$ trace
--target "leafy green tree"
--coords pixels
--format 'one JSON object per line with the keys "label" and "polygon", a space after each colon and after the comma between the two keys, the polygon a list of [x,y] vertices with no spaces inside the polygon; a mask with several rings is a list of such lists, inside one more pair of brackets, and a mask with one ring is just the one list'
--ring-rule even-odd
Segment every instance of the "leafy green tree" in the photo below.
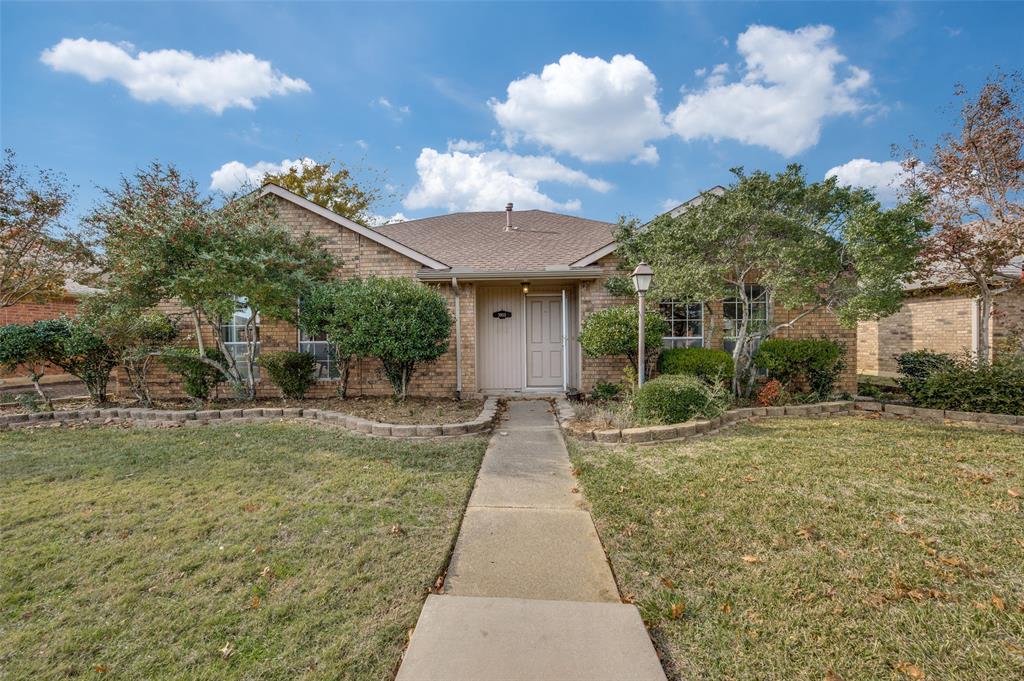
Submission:
{"label": "leafy green tree", "polygon": [[[174,167],[155,163],[130,178],[123,178],[118,189],[105,191],[105,201],[88,217],[108,258],[109,288],[116,299],[128,307],[147,308],[162,300],[175,300],[186,308],[198,347],[197,360],[218,369],[240,397],[252,398],[255,393],[255,362],[259,347],[258,326],[262,318],[295,323],[298,301],[319,281],[326,280],[336,264],[319,240],[308,234],[296,237],[278,224],[275,201],[252,194],[232,198],[218,207],[210,198],[202,196],[195,181],[181,175]],[[237,326],[238,339],[226,339],[223,324],[238,319],[244,320]],[[207,338],[212,338],[219,354],[207,353]]]}
{"label": "leafy green tree", "polygon": [[361,279],[350,279],[343,281],[328,281],[313,286],[301,300],[298,319],[298,327],[308,335],[326,338],[339,365],[340,379],[338,389],[339,397],[346,398],[351,362],[359,349],[352,331],[357,311],[355,304],[364,285]]}
{"label": "leafy green tree", "polygon": [[356,356],[376,358],[381,361],[385,375],[391,384],[396,398],[403,399],[407,396],[409,383],[418,364],[435,360],[447,352],[453,320],[443,296],[436,290],[405,278],[369,278],[352,290],[351,346]]}
{"label": "leafy green tree", "polygon": [[366,224],[372,222],[372,206],[392,197],[387,191],[382,177],[372,174],[357,178],[343,163],[333,160],[318,164],[307,159],[297,163],[284,172],[266,174],[262,180],[262,184],[271,183],[276,184],[325,208],[354,221]]}
{"label": "leafy green tree", "polygon": [[102,338],[115,354],[119,365],[123,369],[129,388],[141,404],[149,406],[152,402],[148,384],[148,374],[156,357],[176,339],[179,330],[174,319],[153,311],[122,305],[109,294],[99,294],[85,299],[79,309],[79,319],[91,325],[95,333]]}
{"label": "leafy green tree", "polygon": [[[916,269],[916,259],[929,226],[921,217],[928,201],[919,193],[891,209],[883,209],[870,191],[841,186],[835,177],[808,184],[801,166],[794,164],[776,175],[733,169],[737,180],[721,194],[709,192],[679,216],[662,215],[646,225],[623,220],[617,233],[624,270],[645,259],[655,270],[655,296],[685,300],[711,300],[734,297],[740,302],[736,329],[734,390],[745,393],[752,384],[751,360],[759,341],[797,323],[806,316],[824,308],[835,312],[844,324],[853,325],[860,319],[876,318],[896,312],[902,303],[902,285]],[[766,290],[769,301],[800,312],[783,323],[763,322],[753,319],[750,295],[745,284],[757,281]]]}
{"label": "leafy green tree", "polygon": [[42,389],[41,380],[45,373],[48,352],[47,348],[48,338],[40,333],[36,325],[26,324],[11,324],[0,327],[0,367],[8,371],[23,370],[27,372],[37,393],[46,405],[52,411],[52,402],[48,394]]}
{"label": "leafy green tree", "polygon": [[[635,306],[620,306],[603,309],[589,316],[584,320],[579,336],[579,342],[584,353],[590,357],[625,356],[635,371],[639,372],[638,361],[639,347],[638,324],[638,312]],[[644,316],[645,332],[645,377],[650,376],[652,368],[656,365],[663,338],[668,330],[668,324],[660,314],[647,309]]]}

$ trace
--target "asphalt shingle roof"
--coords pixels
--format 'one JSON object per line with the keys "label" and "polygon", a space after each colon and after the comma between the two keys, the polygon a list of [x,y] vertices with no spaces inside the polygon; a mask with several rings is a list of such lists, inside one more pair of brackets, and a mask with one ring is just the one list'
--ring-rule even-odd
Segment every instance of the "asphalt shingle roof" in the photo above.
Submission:
{"label": "asphalt shingle roof", "polygon": [[456,213],[387,225],[375,228],[381,233],[408,247],[455,268],[479,271],[524,271],[566,267],[612,242],[614,238],[615,224],[538,210],[512,211],[511,219],[512,229],[506,231],[506,211]]}

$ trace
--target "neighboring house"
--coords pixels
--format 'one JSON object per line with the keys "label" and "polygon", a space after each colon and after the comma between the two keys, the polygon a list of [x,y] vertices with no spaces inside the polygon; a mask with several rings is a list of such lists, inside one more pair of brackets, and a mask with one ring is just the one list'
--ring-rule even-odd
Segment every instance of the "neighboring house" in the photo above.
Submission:
{"label": "neighboring house", "polygon": [[[922,350],[954,354],[978,351],[980,305],[969,281],[963,277],[946,276],[911,282],[905,286],[906,298],[899,312],[880,320],[860,322],[858,326],[858,366],[861,374],[890,378],[898,375],[896,357],[904,352]],[[994,349],[1024,328],[1024,281],[1022,277],[1023,257],[1014,259],[1000,274],[1005,284],[994,297],[993,313],[990,325],[990,344]]]}
{"label": "neighboring house", "polygon": [[[487,393],[548,393],[569,390],[590,391],[597,381],[622,381],[625,358],[587,358],[580,351],[577,336],[582,322],[593,312],[612,305],[635,304],[635,298],[614,298],[603,285],[606,278],[617,273],[613,224],[537,210],[515,211],[510,203],[503,211],[452,214],[393,224],[371,229],[333,213],[276,185],[265,185],[261,194],[277,198],[281,221],[297,234],[309,232],[324,239],[325,245],[341,262],[337,277],[407,277],[435,287],[444,295],[455,318],[448,352],[438,360],[418,368],[411,382],[410,394],[430,396],[469,396]],[[320,359],[320,382],[310,395],[327,397],[336,391],[336,368],[323,339],[307,338],[288,323],[264,322],[259,328],[260,351],[299,350],[312,352]],[[720,321],[714,334],[704,323],[703,305],[663,304],[673,328],[664,344],[722,346],[730,342]],[[850,348],[841,390],[855,389],[855,331],[841,328],[831,314],[824,312],[809,315],[783,334],[793,337],[838,337]],[[391,389],[376,361],[362,360],[353,365],[349,381],[349,395],[387,395]],[[762,298],[753,312],[782,320],[797,313],[776,307]],[[709,306],[720,319],[736,312],[735,301],[719,301]],[[174,378],[163,372],[164,392],[178,392]],[[234,340],[237,326],[229,322],[222,327],[225,340]],[[277,395],[276,388],[261,380],[258,395]],[[168,303],[165,312],[178,311]]]}

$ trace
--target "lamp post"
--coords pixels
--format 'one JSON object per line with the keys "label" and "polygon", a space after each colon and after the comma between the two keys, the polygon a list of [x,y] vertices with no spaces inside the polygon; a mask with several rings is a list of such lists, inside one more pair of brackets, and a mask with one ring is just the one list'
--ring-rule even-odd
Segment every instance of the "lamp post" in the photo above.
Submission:
{"label": "lamp post", "polygon": [[631,275],[634,288],[638,296],[639,319],[638,324],[638,385],[643,386],[645,377],[645,296],[651,285],[653,278],[653,270],[646,262],[640,262]]}

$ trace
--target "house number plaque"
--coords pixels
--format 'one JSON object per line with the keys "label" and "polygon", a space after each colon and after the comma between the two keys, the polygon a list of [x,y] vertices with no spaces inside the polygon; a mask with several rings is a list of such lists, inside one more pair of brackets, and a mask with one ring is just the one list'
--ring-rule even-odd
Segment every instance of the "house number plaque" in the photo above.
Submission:
{"label": "house number plaque", "polygon": [[510,318],[513,314],[509,311],[505,310],[499,310],[494,312],[492,316],[497,319],[501,320]]}

